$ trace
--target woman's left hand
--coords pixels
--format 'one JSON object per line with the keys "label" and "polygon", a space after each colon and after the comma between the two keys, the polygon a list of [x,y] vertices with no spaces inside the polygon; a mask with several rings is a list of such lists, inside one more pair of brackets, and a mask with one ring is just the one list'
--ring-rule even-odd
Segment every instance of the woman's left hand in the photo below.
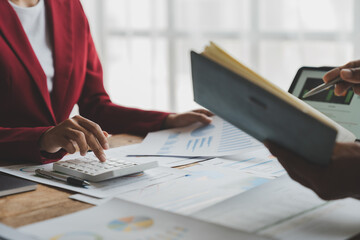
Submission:
{"label": "woman's left hand", "polygon": [[213,113],[209,112],[208,110],[202,109],[199,109],[195,110],[183,113],[175,114],[169,114],[165,121],[164,127],[165,129],[172,128],[184,127],[192,124],[198,122],[200,122],[204,124],[208,124],[212,121],[211,116],[213,116]]}

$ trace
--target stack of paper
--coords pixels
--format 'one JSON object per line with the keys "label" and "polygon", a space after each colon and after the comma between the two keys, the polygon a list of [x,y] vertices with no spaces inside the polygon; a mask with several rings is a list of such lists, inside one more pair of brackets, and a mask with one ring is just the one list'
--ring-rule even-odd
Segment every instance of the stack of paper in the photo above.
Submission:
{"label": "stack of paper", "polygon": [[339,239],[346,239],[360,232],[359,228],[360,224],[360,217],[358,213],[360,210],[360,201],[350,199],[331,202],[327,202],[318,198],[314,192],[293,181],[288,176],[284,176],[251,190],[196,213],[193,215],[197,218],[228,227],[277,239],[316,239],[320,240]]}
{"label": "stack of paper", "polygon": [[[186,169],[188,173],[185,177],[178,178],[165,183],[155,184],[146,188],[132,191],[116,195],[116,197],[148,206],[185,215],[190,215],[207,208],[213,205],[251,189],[269,181],[269,179],[255,176],[248,174],[239,174],[239,172],[228,168],[219,168],[212,166],[195,165]],[[71,197],[71,198],[97,205],[101,205],[110,199],[97,199],[77,194]]]}

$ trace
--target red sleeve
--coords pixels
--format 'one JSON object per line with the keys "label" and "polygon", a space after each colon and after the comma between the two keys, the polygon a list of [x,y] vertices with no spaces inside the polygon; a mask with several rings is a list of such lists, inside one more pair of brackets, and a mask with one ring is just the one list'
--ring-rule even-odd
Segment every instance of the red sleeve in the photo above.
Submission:
{"label": "red sleeve", "polygon": [[27,127],[11,128],[6,128],[0,127],[0,151],[2,159],[8,161],[21,162],[25,162],[30,161],[40,163],[47,163],[59,160],[67,153],[61,149],[59,152],[53,154],[41,152],[39,146],[39,141],[42,134],[51,127],[37,127],[31,128]]}
{"label": "red sleeve", "polygon": [[[111,101],[103,86],[103,74],[101,65],[91,36],[88,24],[87,25],[87,41],[88,51],[85,82],[79,102],[78,102],[81,115],[99,124],[103,130],[107,131],[112,134],[125,133],[140,135],[144,135],[149,132],[160,130],[166,117],[167,117],[169,113],[154,111],[146,111],[134,108],[128,108],[114,104]],[[86,18],[85,13],[83,18]]]}

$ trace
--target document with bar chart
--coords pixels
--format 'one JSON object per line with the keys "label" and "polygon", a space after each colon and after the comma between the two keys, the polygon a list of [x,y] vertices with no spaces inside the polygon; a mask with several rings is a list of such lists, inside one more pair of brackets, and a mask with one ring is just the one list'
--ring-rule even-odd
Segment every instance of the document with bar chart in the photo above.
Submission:
{"label": "document with bar chart", "polygon": [[165,130],[152,133],[149,133],[139,147],[133,150],[129,155],[152,155],[156,156],[160,155],[171,156],[219,156],[232,155],[240,152],[244,152],[256,150],[262,148],[262,143],[220,118],[215,116],[210,124],[206,125],[198,123],[187,127]]}

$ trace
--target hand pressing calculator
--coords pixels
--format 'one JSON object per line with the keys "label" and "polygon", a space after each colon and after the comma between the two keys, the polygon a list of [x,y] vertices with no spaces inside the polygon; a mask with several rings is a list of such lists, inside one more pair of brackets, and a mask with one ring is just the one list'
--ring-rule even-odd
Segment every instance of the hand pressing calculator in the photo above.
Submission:
{"label": "hand pressing calculator", "polygon": [[76,177],[93,182],[97,182],[119,177],[141,172],[145,170],[153,168],[158,167],[157,161],[155,161],[144,163],[135,163],[124,159],[110,158],[105,161],[107,162],[101,162],[94,156],[85,156],[74,159],[56,162],[53,165],[53,170],[72,176]]}

